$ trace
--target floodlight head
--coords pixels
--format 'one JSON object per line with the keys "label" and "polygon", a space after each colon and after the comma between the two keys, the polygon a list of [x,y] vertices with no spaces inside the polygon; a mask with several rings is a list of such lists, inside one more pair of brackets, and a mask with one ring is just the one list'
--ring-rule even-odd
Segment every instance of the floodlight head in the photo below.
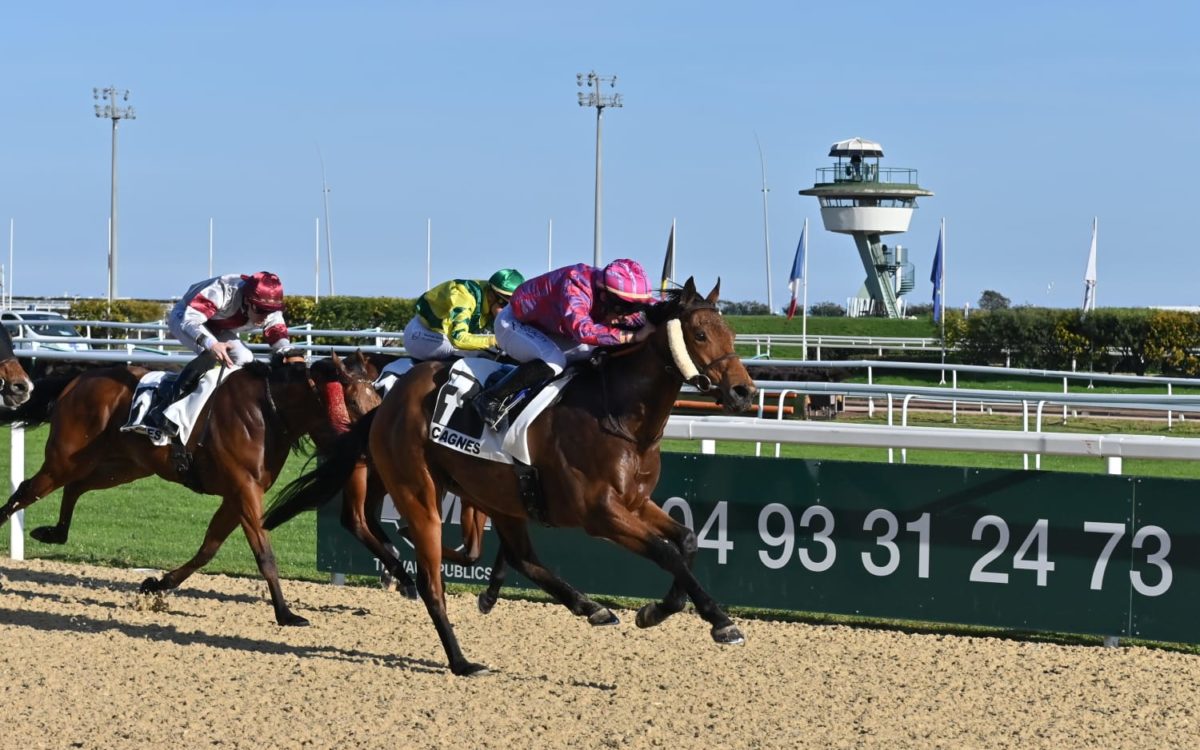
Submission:
{"label": "floodlight head", "polygon": [[615,84],[617,79],[617,75],[612,75],[610,83],[610,87],[614,87],[615,89]]}
{"label": "floodlight head", "polygon": [[127,90],[124,91],[124,95],[123,97],[125,101],[129,101],[130,92]]}
{"label": "floodlight head", "polygon": [[93,87],[93,98],[98,100],[99,98],[99,89],[95,87]]}
{"label": "floodlight head", "polygon": [[583,76],[581,73],[577,73],[577,83],[578,87],[583,85],[583,81],[582,80]]}

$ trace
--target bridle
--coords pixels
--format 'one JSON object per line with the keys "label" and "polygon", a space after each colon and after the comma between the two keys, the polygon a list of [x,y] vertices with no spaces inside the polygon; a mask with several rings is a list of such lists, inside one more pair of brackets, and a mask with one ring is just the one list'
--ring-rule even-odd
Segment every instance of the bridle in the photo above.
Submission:
{"label": "bridle", "polygon": [[[708,373],[717,365],[727,359],[737,356],[736,351],[731,351],[698,367],[688,350],[682,334],[681,316],[670,319],[666,323],[669,347],[674,365],[673,369],[679,373],[684,382],[696,388],[703,393],[711,391],[715,385],[713,379]],[[702,304],[691,308],[683,314],[689,315],[707,309],[717,311],[716,305]]]}

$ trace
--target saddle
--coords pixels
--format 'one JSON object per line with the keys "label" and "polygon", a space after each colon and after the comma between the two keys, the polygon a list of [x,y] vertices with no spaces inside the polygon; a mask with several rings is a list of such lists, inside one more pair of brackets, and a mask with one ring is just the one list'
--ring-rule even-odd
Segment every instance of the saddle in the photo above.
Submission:
{"label": "saddle", "polygon": [[559,400],[563,390],[574,376],[575,370],[570,370],[536,390],[528,389],[517,396],[513,405],[509,406],[498,430],[494,430],[484,422],[468,402],[480,392],[494,378],[503,377],[512,366],[480,358],[463,358],[451,365],[450,375],[439,391],[429,426],[429,439],[447,448],[482,459],[511,465],[517,475],[522,500],[531,518],[544,522],[544,503],[537,471],[532,465],[528,444],[528,430],[535,418]]}

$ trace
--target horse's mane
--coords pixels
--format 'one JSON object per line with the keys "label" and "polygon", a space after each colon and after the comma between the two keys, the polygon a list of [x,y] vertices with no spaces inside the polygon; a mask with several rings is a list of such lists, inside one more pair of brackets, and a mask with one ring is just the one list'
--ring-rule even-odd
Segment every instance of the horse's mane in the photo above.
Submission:
{"label": "horse's mane", "polygon": [[660,325],[666,321],[679,316],[683,311],[683,289],[671,289],[663,292],[661,301],[652,305],[647,306],[643,311],[648,321],[656,326]]}
{"label": "horse's mane", "polygon": [[705,308],[718,309],[704,297],[694,294],[685,297],[685,289],[671,289],[663,292],[661,301],[646,307],[642,310],[649,322],[657,326],[673,318],[677,318],[694,309]]}

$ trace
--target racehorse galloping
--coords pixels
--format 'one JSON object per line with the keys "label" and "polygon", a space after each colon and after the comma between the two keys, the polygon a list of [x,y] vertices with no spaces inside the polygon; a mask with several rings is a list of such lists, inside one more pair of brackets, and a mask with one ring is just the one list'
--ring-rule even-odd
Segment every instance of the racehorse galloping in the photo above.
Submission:
{"label": "racehorse galloping", "polygon": [[[381,514],[386,492],[377,472],[370,470],[364,455],[343,487],[342,507],[340,521],[343,527],[379,561],[383,570],[403,595],[413,599],[417,598],[417,587],[404,568],[382,526]],[[443,548],[443,560],[469,566],[476,564],[482,551],[487,516],[464,501],[461,514],[463,544],[459,549]],[[383,366],[392,360],[375,360],[361,355],[347,362],[347,370],[372,381],[377,378]],[[480,609],[487,612],[495,605],[504,574],[500,567],[495,566],[488,590],[480,595]],[[399,530],[401,535],[408,537],[408,528]]]}
{"label": "racehorse galloping", "polygon": [[0,324],[0,411],[14,410],[27,402],[31,397],[34,385],[16,357],[11,336],[6,326]]}
{"label": "racehorse galloping", "polygon": [[[653,561],[672,575],[673,583],[662,601],[646,605],[638,612],[637,625],[649,628],[682,609],[689,596],[719,643],[741,643],[742,634],[689,570],[697,547],[695,535],[649,499],[660,475],[660,440],[673,404],[684,381],[712,391],[727,410],[740,411],[755,394],[753,383],[734,350],[734,334],[717,310],[719,283],[706,298],[699,295],[692,280],[646,311],[656,330],[643,345],[632,345],[597,368],[580,372],[564,391],[562,401],[535,419],[529,434],[530,453],[545,500],[542,516],[552,526],[579,526],[591,535],[609,540]],[[456,452],[429,440],[430,417],[440,387],[447,379],[448,365],[430,362],[419,365],[397,382],[382,405],[343,436],[323,466],[299,478],[281,493],[264,522],[271,529],[296,513],[323,503],[343,487],[367,441],[370,457],[400,513],[408,520],[418,560],[418,589],[437,630],[453,673],[467,676],[487,669],[464,658],[447,616],[441,574],[441,519],[438,504],[442,489],[454,490],[491,516],[510,564],[592,625],[614,623],[616,617],[544,568],[534,555],[526,525],[528,514],[513,468]]]}
{"label": "racehorse galloping", "polygon": [[174,589],[214,556],[223,542],[239,523],[243,528],[260,571],[268,583],[278,624],[305,625],[308,621],[290,611],[283,596],[268,535],[261,526],[262,497],[278,476],[291,449],[299,448],[303,437],[310,436],[319,450],[331,443],[350,421],[378,404],[378,397],[367,380],[358,385],[337,360],[321,360],[310,369],[301,361],[270,366],[255,362],[228,375],[201,411],[187,446],[193,457],[190,468],[182,474],[172,457],[170,446],[155,446],[143,436],[119,431],[129,412],[135,388],[146,368],[119,366],[88,371],[66,383],[55,383],[58,393],[45,393],[42,412],[0,415],[0,421],[23,421],[30,426],[50,421],[43,465],[34,476],[23,482],[0,511],[0,525],[12,515],[62,486],[64,492],[57,526],[35,528],[30,534],[44,543],[65,543],[75,504],[84,492],[118,486],[154,474],[204,494],[219,494],[223,499],[209,524],[204,541],[193,559],[157,579],[147,578],[140,588],[145,592]]}

